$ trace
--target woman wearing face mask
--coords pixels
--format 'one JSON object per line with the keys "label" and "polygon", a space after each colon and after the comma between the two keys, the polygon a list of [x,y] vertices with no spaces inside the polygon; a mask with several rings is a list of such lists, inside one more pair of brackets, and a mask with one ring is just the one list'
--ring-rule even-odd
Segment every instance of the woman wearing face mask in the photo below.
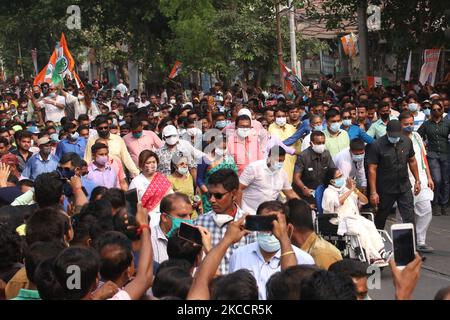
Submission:
{"label": "woman wearing face mask", "polygon": [[388,263],[383,259],[386,255],[385,251],[383,241],[373,222],[361,216],[359,212],[359,207],[368,203],[367,197],[360,192],[356,187],[356,183],[350,178],[346,180],[342,173],[336,168],[329,168],[326,173],[325,178],[325,184],[326,188],[323,194],[322,205],[324,214],[336,213],[338,215],[337,222],[339,225],[338,234],[342,235],[346,233],[351,233],[358,234],[361,240],[362,244],[368,255],[371,263],[384,266]]}
{"label": "woman wearing face mask", "polygon": [[[194,186],[194,182],[192,176],[189,172],[188,161],[186,157],[181,156],[179,157],[174,157],[174,158],[171,164],[171,168],[172,174],[168,178],[172,185],[172,190],[175,192],[179,192],[185,194],[193,201],[195,197]],[[192,218],[194,219],[198,216],[194,209],[192,214]]]}
{"label": "woman wearing face mask", "polygon": [[418,101],[418,100],[417,96],[413,95],[415,96],[409,96],[407,99],[408,105],[408,109],[412,114],[414,118],[414,131],[417,131],[418,129],[422,124],[425,120],[425,115],[421,110],[420,112],[421,107]]}
{"label": "woman wearing face mask", "polygon": [[237,173],[237,167],[234,161],[233,157],[230,156],[227,151],[225,136],[223,136],[221,142],[217,141],[213,142],[205,148],[206,155],[202,158],[202,162],[198,165],[197,170],[197,180],[196,178],[197,186],[199,187],[202,194],[202,200],[203,212],[206,213],[212,210],[211,205],[207,196],[208,190],[207,186],[210,176],[221,169],[231,169]]}
{"label": "woman wearing face mask", "polygon": [[133,179],[130,185],[130,189],[137,189],[138,201],[142,203],[143,207],[147,209],[151,217],[151,224],[153,226],[159,223],[159,205],[164,196],[173,192],[171,183],[164,175],[157,171],[159,160],[158,156],[153,152],[149,150],[143,150],[139,156],[139,166],[141,173]]}

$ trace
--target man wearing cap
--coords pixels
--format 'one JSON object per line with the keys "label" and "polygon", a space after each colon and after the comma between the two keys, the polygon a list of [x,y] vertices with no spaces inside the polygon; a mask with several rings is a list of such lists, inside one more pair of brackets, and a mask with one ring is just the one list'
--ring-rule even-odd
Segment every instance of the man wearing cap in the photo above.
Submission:
{"label": "man wearing cap", "polygon": [[171,175],[171,162],[173,157],[181,154],[187,158],[189,163],[188,164],[189,170],[195,182],[196,180],[196,172],[197,164],[201,162],[201,158],[206,155],[202,152],[194,148],[191,143],[185,140],[179,138],[179,133],[175,126],[169,125],[163,129],[162,133],[162,137],[165,143],[161,148],[156,151],[159,159],[158,170],[160,172],[167,176]]}
{"label": "man wearing cap", "polygon": [[34,154],[27,162],[26,166],[22,173],[21,178],[29,179],[34,181],[39,174],[55,171],[58,165],[58,158],[51,154],[52,147],[51,144],[51,140],[47,137],[43,137],[38,139],[39,153]]}
{"label": "man wearing cap", "polygon": [[404,223],[414,223],[414,203],[412,189],[409,179],[408,166],[414,178],[414,195],[419,194],[421,187],[413,145],[410,139],[406,136],[402,135],[402,126],[398,120],[391,120],[387,125],[386,130],[386,134],[374,142],[369,149],[367,159],[369,171],[370,201],[375,208],[378,207],[378,211],[375,216],[375,224],[378,229],[384,229],[386,220],[395,202],[397,202],[398,209]]}

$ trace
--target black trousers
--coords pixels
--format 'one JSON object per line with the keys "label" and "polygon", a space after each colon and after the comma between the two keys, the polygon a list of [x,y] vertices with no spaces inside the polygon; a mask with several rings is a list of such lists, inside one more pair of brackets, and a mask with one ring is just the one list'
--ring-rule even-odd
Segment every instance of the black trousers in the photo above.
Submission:
{"label": "black trousers", "polygon": [[403,223],[415,223],[414,207],[414,203],[412,191],[408,190],[407,192],[394,194],[382,193],[379,194],[380,202],[378,207],[378,211],[375,216],[375,224],[378,229],[384,229],[387,218],[395,202],[397,202],[397,204]]}

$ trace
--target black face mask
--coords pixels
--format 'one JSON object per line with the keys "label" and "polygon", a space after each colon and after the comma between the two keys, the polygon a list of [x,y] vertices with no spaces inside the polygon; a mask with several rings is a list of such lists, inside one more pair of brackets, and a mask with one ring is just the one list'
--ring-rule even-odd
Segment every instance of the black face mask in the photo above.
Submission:
{"label": "black face mask", "polygon": [[107,131],[96,131],[98,132],[98,136],[101,138],[107,138],[109,135],[109,130],[105,130]]}
{"label": "black face mask", "polygon": [[35,93],[33,94],[34,98],[38,99],[40,97],[40,93]]}
{"label": "black face mask", "polygon": [[389,119],[390,114],[382,114],[380,115],[381,119],[385,121]]}

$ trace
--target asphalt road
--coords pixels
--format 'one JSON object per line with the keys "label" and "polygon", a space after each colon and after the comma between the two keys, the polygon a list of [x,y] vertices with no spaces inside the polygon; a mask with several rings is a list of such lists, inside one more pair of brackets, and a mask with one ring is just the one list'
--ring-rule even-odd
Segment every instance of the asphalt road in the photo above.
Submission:
{"label": "asphalt road", "polygon": [[[423,265],[419,281],[412,297],[416,300],[432,300],[439,289],[450,285],[450,216],[433,217],[427,236],[427,244],[431,245],[436,251],[429,254],[423,254],[426,258]],[[394,289],[390,267],[387,267],[381,271],[381,284],[380,289],[373,289],[369,291],[370,297],[375,300],[394,300]],[[391,216],[387,225],[386,230],[390,230],[390,226],[393,222],[393,216]]]}

